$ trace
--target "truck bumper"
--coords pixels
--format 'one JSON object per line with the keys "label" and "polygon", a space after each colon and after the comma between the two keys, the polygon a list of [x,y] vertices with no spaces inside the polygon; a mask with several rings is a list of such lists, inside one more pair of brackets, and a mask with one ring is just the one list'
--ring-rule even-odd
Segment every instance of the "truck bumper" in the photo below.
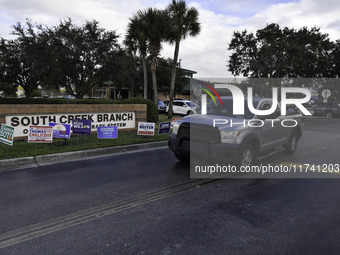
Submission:
{"label": "truck bumper", "polygon": [[202,161],[210,162],[212,161],[228,163],[235,163],[238,161],[240,153],[240,144],[231,144],[217,143],[211,144],[202,142],[190,141],[184,138],[179,138],[173,134],[169,135],[168,143],[169,149],[176,153],[184,156],[187,158],[196,157]]}

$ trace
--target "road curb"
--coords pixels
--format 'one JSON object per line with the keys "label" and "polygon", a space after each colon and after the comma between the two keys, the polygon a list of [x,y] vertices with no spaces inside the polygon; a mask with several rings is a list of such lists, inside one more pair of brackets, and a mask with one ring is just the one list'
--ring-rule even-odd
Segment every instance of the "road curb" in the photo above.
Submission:
{"label": "road curb", "polygon": [[0,169],[11,167],[19,166],[30,165],[36,164],[35,159],[34,157],[25,157],[23,158],[16,158],[12,159],[0,160]]}
{"label": "road curb", "polygon": [[153,148],[158,148],[163,147],[168,145],[168,141],[159,141],[161,142],[156,142],[136,144],[131,145],[111,147],[94,149],[80,151],[68,152],[53,154],[43,155],[34,157],[30,157],[10,159],[0,160],[0,170],[8,168],[23,167],[29,165],[36,165],[45,164],[51,162],[59,162],[84,158],[106,155],[127,152],[134,151],[138,151]]}

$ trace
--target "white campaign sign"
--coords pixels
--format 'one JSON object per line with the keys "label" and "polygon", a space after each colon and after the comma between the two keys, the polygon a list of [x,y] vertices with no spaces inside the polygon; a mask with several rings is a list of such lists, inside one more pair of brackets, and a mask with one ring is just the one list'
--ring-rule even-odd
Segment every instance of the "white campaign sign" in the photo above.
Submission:
{"label": "white campaign sign", "polygon": [[326,90],[323,90],[321,94],[322,94],[323,97],[327,99],[329,96],[330,98],[331,92],[329,89],[324,89]]}
{"label": "white campaign sign", "polygon": [[155,133],[155,123],[149,122],[138,122],[138,133],[136,134],[141,135],[149,135],[153,136]]}
{"label": "white campaign sign", "polygon": [[135,112],[106,112],[102,113],[78,113],[56,114],[22,115],[6,115],[6,124],[15,127],[14,137],[27,136],[29,130],[29,126],[48,126],[50,122],[57,123],[68,124],[72,124],[72,119],[87,119],[91,120],[91,130],[96,132],[97,127],[112,126],[117,126],[118,129],[122,129],[135,128]]}

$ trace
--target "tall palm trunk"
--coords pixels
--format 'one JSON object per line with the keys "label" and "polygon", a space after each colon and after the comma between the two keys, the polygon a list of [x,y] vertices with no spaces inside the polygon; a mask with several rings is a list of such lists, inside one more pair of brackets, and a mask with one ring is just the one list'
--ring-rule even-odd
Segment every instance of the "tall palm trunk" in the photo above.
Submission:
{"label": "tall palm trunk", "polygon": [[170,95],[169,106],[168,119],[172,119],[173,105],[173,101],[175,88],[175,84],[177,65],[178,58],[179,52],[179,48],[180,42],[178,39],[175,44],[174,59],[172,65],[171,81],[170,86]]}
{"label": "tall palm trunk", "polygon": [[148,91],[147,84],[147,62],[145,57],[142,58],[143,67],[144,83],[144,94],[143,96],[146,100],[147,98],[147,89]]}
{"label": "tall palm trunk", "polygon": [[[158,110],[158,97],[157,82],[156,77],[157,61],[157,57],[154,57],[151,61],[151,67],[152,79],[154,94],[154,101],[156,106],[157,112]],[[158,113],[156,116],[156,122],[158,122]]]}

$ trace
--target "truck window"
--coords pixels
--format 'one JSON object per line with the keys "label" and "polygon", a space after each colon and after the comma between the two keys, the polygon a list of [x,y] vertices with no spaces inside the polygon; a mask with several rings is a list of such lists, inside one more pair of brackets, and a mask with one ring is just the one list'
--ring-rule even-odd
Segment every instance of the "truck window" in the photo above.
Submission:
{"label": "truck window", "polygon": [[[230,117],[236,117],[248,119],[252,119],[254,116],[254,114],[250,112],[247,101],[245,101],[244,108],[244,115],[233,115],[233,102],[230,98],[230,100],[222,100],[222,105],[219,104],[215,105],[214,102],[209,102],[207,106],[207,115],[216,115]],[[253,101],[253,105],[256,109],[259,101]]]}
{"label": "truck window", "polygon": [[[266,101],[262,103],[260,107],[260,110],[267,110],[271,108],[271,102],[267,101]],[[261,115],[261,118],[266,119],[272,119],[277,117],[275,117],[275,113],[278,109],[278,107],[274,113],[266,115]]]}

